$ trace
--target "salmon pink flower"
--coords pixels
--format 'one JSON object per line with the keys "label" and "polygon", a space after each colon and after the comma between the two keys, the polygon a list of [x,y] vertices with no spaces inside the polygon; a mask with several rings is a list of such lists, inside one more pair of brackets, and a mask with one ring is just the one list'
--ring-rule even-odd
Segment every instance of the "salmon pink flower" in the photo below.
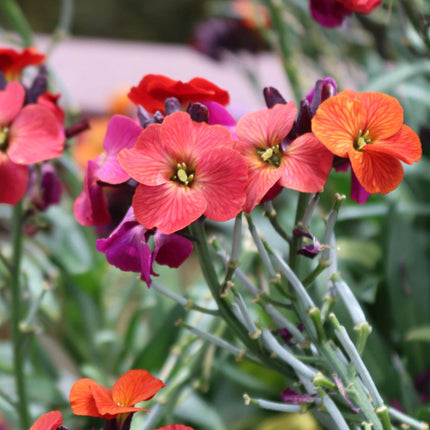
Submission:
{"label": "salmon pink flower", "polygon": [[367,14],[371,13],[374,9],[381,5],[382,1],[383,0],[336,0],[343,5],[348,9],[354,12],[359,13]]}
{"label": "salmon pink flower", "polygon": [[241,140],[235,144],[237,148],[247,160],[249,177],[246,193],[247,195],[244,210],[249,213],[259,203],[272,186],[279,182],[281,186],[303,192],[317,192],[322,190],[325,184],[332,165],[333,155],[318,140],[312,133],[306,133],[292,140],[286,139],[293,126],[297,112],[294,101],[287,104],[277,104],[269,109],[263,109],[246,115],[239,120],[236,129],[237,136]]}
{"label": "salmon pink flower", "polygon": [[162,75],[149,74],[142,79],[137,87],[132,87],[128,95],[131,101],[137,105],[143,106],[149,113],[153,113],[158,110],[164,113],[164,102],[166,98],[172,97],[176,97],[185,108],[188,103],[210,101],[214,101],[224,105],[228,104],[229,100],[229,93],[214,84],[202,78],[196,77],[185,83],[181,81],[174,80]]}
{"label": "salmon pink flower", "polygon": [[57,411],[52,411],[39,417],[30,428],[30,430],[55,430],[59,429],[66,430],[66,428],[62,426],[63,421],[62,417],[61,412]]}
{"label": "salmon pink flower", "polygon": [[45,55],[38,53],[36,48],[32,47],[24,48],[21,52],[8,48],[0,48],[0,70],[5,76],[7,80],[13,80],[18,79],[21,72],[25,67],[32,65],[38,65],[42,64],[46,57]]}
{"label": "salmon pink flower", "polygon": [[58,157],[62,154],[64,137],[64,132],[61,128],[55,116],[47,107],[37,104],[29,104],[23,107],[25,98],[25,89],[19,82],[10,82],[4,90],[0,90],[0,180],[2,184],[9,184],[0,188],[0,203],[16,204],[23,196],[26,190],[29,175],[27,165]]}
{"label": "salmon pink flower", "polygon": [[140,183],[134,196],[133,203],[134,212],[137,219],[144,227],[151,229],[155,227],[165,234],[169,234],[184,228],[203,215],[215,221],[226,221],[234,217],[241,211],[245,198],[244,191],[247,179],[246,163],[238,152],[233,149],[234,141],[230,131],[221,126],[194,122],[186,112],[175,112],[165,118],[162,124],[152,124],[141,133],[134,147],[120,152],[119,161],[124,170],[134,179]]}
{"label": "salmon pink flower", "polygon": [[320,105],[312,121],[312,130],[321,142],[336,155],[343,158],[349,158],[352,169],[357,179],[367,192],[385,194],[395,189],[403,179],[403,169],[400,161],[410,164],[419,160],[422,153],[421,144],[418,136],[412,129],[403,124],[403,109],[396,99],[388,95],[374,92],[360,93],[346,89],[334,97],[329,98]]}
{"label": "salmon pink flower", "polygon": [[94,381],[88,378],[81,379],[74,384],[70,393],[70,403],[74,414],[77,415],[102,418],[110,420],[115,418],[122,423],[129,417],[129,414],[140,411],[149,411],[145,408],[135,407],[136,404],[150,399],[165,385],[162,381],[153,377],[150,373],[145,370],[130,370],[123,375],[120,376],[111,389],[101,386]]}

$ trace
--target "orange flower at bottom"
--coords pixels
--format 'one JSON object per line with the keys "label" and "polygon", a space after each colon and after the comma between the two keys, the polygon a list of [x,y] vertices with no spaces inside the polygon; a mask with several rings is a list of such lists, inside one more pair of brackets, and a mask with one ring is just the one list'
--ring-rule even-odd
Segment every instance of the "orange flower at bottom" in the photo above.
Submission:
{"label": "orange flower at bottom", "polygon": [[403,124],[403,110],[399,102],[394,98],[385,94],[373,92],[359,93],[346,89],[334,97],[329,98],[320,105],[312,121],[312,130],[316,136],[331,152],[340,157],[349,158],[353,170],[360,184],[370,193],[380,193],[385,194],[395,189],[403,178],[403,169],[400,161],[410,164],[419,160],[422,154],[421,144],[418,136],[411,128]]}
{"label": "orange flower at bottom", "polygon": [[[129,370],[117,380],[112,389],[101,386],[94,381],[88,378],[81,379],[74,384],[70,393],[70,401],[71,407],[75,415],[89,416],[110,419],[114,419],[119,415],[133,413],[139,411],[149,411],[146,409],[134,407],[137,403],[151,399],[165,384],[160,380],[155,378],[148,372],[144,370]],[[124,415],[120,418],[123,419]]]}

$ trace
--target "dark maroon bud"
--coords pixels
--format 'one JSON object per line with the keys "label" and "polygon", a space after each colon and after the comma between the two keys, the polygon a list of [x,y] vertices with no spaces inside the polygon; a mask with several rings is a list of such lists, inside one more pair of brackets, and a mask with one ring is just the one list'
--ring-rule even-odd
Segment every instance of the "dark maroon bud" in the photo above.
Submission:
{"label": "dark maroon bud", "polygon": [[83,119],[85,120],[82,120],[78,123],[68,127],[65,130],[65,135],[67,139],[71,138],[79,134],[80,133],[90,129],[90,125],[88,119]]}
{"label": "dark maroon bud", "polygon": [[204,122],[208,123],[208,111],[207,107],[200,103],[194,103],[190,105],[189,105],[187,109],[187,111],[190,115],[192,120],[196,122]]}
{"label": "dark maroon bud", "polygon": [[276,88],[272,87],[266,87],[263,89],[263,93],[267,107],[271,108],[277,104],[285,104],[287,103],[285,99],[282,96]]}
{"label": "dark maroon bud", "polygon": [[161,123],[163,122],[165,117],[164,116],[160,111],[156,111],[153,116],[155,122],[157,123]]}
{"label": "dark maroon bud", "polygon": [[178,99],[174,97],[170,97],[165,100],[165,114],[168,115],[181,110],[181,105]]}
{"label": "dark maroon bud", "polygon": [[6,79],[2,71],[0,71],[0,90],[2,90],[6,87],[7,83]]}
{"label": "dark maroon bud", "polygon": [[25,104],[36,103],[39,96],[43,94],[47,91],[47,70],[45,66],[41,66],[38,73],[32,83],[29,89],[27,90]]}
{"label": "dark maroon bud", "polygon": [[139,104],[137,113],[139,121],[139,122],[142,128],[146,128],[149,125],[155,123],[154,118],[140,105]]}

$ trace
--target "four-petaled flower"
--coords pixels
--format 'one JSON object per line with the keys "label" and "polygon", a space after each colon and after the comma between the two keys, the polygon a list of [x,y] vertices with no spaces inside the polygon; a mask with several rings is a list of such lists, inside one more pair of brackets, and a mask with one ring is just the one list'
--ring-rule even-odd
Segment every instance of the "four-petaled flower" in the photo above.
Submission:
{"label": "four-petaled flower", "polygon": [[294,101],[287,104],[276,104],[273,108],[260,110],[246,115],[239,120],[235,131],[240,141],[236,143],[236,147],[246,159],[248,164],[249,178],[246,192],[247,196],[243,211],[250,212],[259,203],[272,186],[277,183],[286,188],[308,193],[321,191],[325,184],[332,165],[333,155],[318,140],[312,133],[306,133],[291,141],[285,139],[293,126],[297,112]]}
{"label": "four-petaled flower", "polygon": [[150,399],[165,385],[161,380],[157,379],[145,370],[130,370],[123,375],[120,376],[111,389],[101,386],[94,381],[88,378],[78,380],[73,386],[70,393],[70,401],[71,407],[75,415],[89,416],[110,419],[117,418],[123,422],[127,418],[130,413],[149,410],[135,406],[136,404]]}
{"label": "four-petaled flower", "polygon": [[194,122],[186,112],[175,112],[164,119],[163,123],[150,125],[141,133],[134,147],[130,150],[126,149],[119,153],[119,162],[126,172],[134,179],[140,183],[133,198],[133,206],[136,219],[148,229],[157,228],[163,233],[169,234],[184,228],[203,215],[215,221],[226,221],[234,217],[241,211],[245,198],[244,190],[247,182],[247,170],[246,163],[238,152],[233,149],[234,141],[230,131],[221,126]]}
{"label": "four-petaled flower", "polygon": [[189,103],[198,102],[213,101],[225,105],[229,103],[229,96],[228,92],[220,88],[208,80],[198,77],[192,79],[185,83],[181,81],[174,80],[162,75],[148,74],[140,81],[138,86],[132,87],[128,95],[131,101],[137,105],[143,106],[148,112],[153,113],[158,110],[164,113],[164,102],[168,97],[176,97],[184,107]]}
{"label": "four-petaled flower", "polygon": [[25,99],[25,89],[19,82],[10,82],[4,90],[0,90],[0,183],[8,185],[0,187],[0,203],[16,204],[22,198],[26,191],[29,174],[27,165],[58,157],[63,153],[64,132],[61,128],[57,119],[50,109],[39,104],[29,104],[23,107]]}
{"label": "four-petaled flower", "polygon": [[418,161],[422,153],[419,137],[411,128],[403,124],[403,109],[396,99],[388,95],[374,92],[360,93],[346,89],[334,97],[328,99],[320,105],[312,121],[312,130],[321,142],[336,155],[350,160],[352,169],[361,185],[370,193],[379,193],[385,194],[396,188],[403,178],[403,169],[400,160],[408,164]]}

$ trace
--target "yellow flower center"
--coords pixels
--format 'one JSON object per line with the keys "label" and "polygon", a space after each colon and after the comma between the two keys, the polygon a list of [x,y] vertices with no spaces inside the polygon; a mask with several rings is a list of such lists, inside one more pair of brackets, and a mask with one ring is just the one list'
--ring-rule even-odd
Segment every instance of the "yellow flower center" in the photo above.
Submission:
{"label": "yellow flower center", "polygon": [[180,183],[186,186],[189,186],[192,182],[194,178],[194,172],[189,170],[185,162],[181,162],[183,163],[178,163],[176,167],[176,174],[170,179],[172,180]]}
{"label": "yellow flower center", "polygon": [[9,128],[7,127],[1,127],[0,125],[0,150],[4,150],[7,149],[9,132]]}
{"label": "yellow flower center", "polygon": [[260,148],[256,148],[256,149],[260,156],[263,161],[270,165],[275,167],[279,167],[281,162],[282,154],[278,144],[265,149]]}
{"label": "yellow flower center", "polygon": [[362,129],[361,131],[360,129],[359,134],[355,140],[353,145],[355,150],[360,151],[362,151],[363,147],[367,145],[372,143],[372,139],[369,136],[369,130],[368,130],[363,134]]}

